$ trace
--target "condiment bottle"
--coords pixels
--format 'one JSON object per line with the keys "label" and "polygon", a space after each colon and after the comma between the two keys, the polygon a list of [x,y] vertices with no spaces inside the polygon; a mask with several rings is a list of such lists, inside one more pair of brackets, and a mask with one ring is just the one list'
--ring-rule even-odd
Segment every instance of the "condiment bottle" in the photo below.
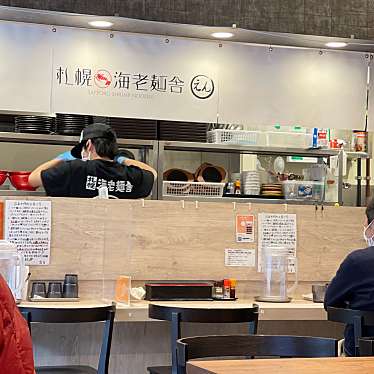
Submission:
{"label": "condiment bottle", "polygon": [[237,280],[235,279],[230,279],[230,298],[235,298],[236,296],[236,286]]}
{"label": "condiment bottle", "polygon": [[240,180],[236,180],[238,181],[235,181],[235,192],[233,193],[237,194],[241,194],[241,185]]}
{"label": "condiment bottle", "polygon": [[214,284],[214,293],[213,295],[215,299],[222,299],[223,297],[223,282],[221,281],[215,281]]}
{"label": "condiment bottle", "polygon": [[223,284],[223,298],[225,299],[229,299],[230,297],[230,279],[224,279]]}

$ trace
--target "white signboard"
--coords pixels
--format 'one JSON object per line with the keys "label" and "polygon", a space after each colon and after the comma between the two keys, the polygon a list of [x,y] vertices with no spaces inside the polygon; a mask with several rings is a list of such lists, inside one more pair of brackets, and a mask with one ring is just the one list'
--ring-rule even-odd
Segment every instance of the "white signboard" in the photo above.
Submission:
{"label": "white signboard", "polygon": [[225,266],[240,267],[254,267],[255,265],[255,250],[251,249],[225,249]]}
{"label": "white signboard", "polygon": [[343,129],[363,128],[366,104],[367,67],[370,60],[368,54],[337,51],[322,51],[312,49],[272,47],[229,42],[213,41],[62,27],[57,27],[53,33],[51,26],[0,21],[0,79],[0,110],[13,111],[77,113],[103,116],[143,118],[198,122],[213,122],[234,123],[257,126],[274,124]]}
{"label": "white signboard", "polygon": [[278,251],[282,253],[286,252],[290,256],[289,263],[289,272],[295,272],[296,265],[295,263],[297,243],[297,235],[296,214],[280,214],[260,213],[258,216],[259,235],[258,244],[258,271],[262,271],[262,256],[265,250],[271,248],[273,252]]}
{"label": "white signboard", "polygon": [[52,108],[54,112],[62,112],[79,113],[109,116],[211,122],[215,122],[218,108],[218,45],[214,43],[195,41],[178,38],[168,39],[164,37],[121,33],[114,33],[111,39],[109,33],[66,29],[56,32],[53,56],[53,75]]}
{"label": "white signboard", "polygon": [[7,200],[5,207],[5,239],[16,245],[18,250],[24,255],[26,265],[49,265],[50,259],[51,214],[51,201],[29,201]]}
{"label": "white signboard", "polygon": [[258,125],[265,124],[298,125],[307,127],[336,128],[346,129],[355,128],[363,128],[366,104],[366,87],[368,58],[366,53],[331,51],[325,51],[321,54],[319,50],[275,47],[248,45],[235,43],[224,43],[221,49],[220,63],[222,67],[220,71],[220,90],[219,121],[223,123],[242,123],[250,125]]}
{"label": "white signboard", "polygon": [[52,33],[50,26],[35,25],[6,22],[0,22],[0,95],[0,110],[9,111],[20,111],[50,113],[52,54],[50,42],[50,37]]}

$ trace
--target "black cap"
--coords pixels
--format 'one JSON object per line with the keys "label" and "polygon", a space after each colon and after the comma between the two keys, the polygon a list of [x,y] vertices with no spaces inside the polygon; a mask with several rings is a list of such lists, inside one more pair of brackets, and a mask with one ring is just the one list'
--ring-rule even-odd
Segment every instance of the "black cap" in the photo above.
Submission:
{"label": "black cap", "polygon": [[108,125],[104,123],[95,123],[86,127],[82,130],[79,143],[75,146],[73,148],[71,151],[72,156],[76,158],[81,158],[81,153],[84,146],[89,139],[102,138],[106,138],[116,142],[116,135],[112,128]]}

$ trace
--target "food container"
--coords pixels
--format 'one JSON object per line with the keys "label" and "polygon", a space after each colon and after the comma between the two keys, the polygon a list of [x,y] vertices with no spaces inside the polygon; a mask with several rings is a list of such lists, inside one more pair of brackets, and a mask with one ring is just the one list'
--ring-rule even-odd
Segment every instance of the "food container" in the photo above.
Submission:
{"label": "food container", "polygon": [[323,200],[324,196],[324,182],[310,181],[305,181],[291,180],[293,181],[288,180],[283,182],[283,189],[284,195],[286,200],[309,200],[318,202]]}
{"label": "food container", "polygon": [[367,140],[368,133],[364,131],[360,130],[353,130],[352,137],[352,150],[358,152],[367,152]]}
{"label": "food container", "polygon": [[0,186],[4,183],[8,176],[8,172],[6,171],[0,170]]}
{"label": "food container", "polygon": [[286,147],[303,148],[308,148],[312,146],[312,138],[313,140],[312,134],[308,133],[288,132],[282,132],[270,131],[266,133],[267,137],[267,145],[274,147]]}
{"label": "food container", "polygon": [[32,172],[22,171],[17,171],[15,172],[10,172],[9,174],[9,178],[11,182],[11,183],[17,190],[21,190],[34,191],[37,189],[29,185],[28,180],[29,176]]}

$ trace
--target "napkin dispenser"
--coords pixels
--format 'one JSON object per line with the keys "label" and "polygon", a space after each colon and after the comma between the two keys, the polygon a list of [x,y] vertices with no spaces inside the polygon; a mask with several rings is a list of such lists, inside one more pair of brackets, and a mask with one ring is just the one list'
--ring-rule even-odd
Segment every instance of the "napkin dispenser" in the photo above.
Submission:
{"label": "napkin dispenser", "polygon": [[146,294],[145,299],[151,301],[168,301],[172,300],[176,301],[195,300],[212,300],[212,283],[206,282],[191,283],[187,282],[158,282],[156,283],[149,283],[145,284]]}

